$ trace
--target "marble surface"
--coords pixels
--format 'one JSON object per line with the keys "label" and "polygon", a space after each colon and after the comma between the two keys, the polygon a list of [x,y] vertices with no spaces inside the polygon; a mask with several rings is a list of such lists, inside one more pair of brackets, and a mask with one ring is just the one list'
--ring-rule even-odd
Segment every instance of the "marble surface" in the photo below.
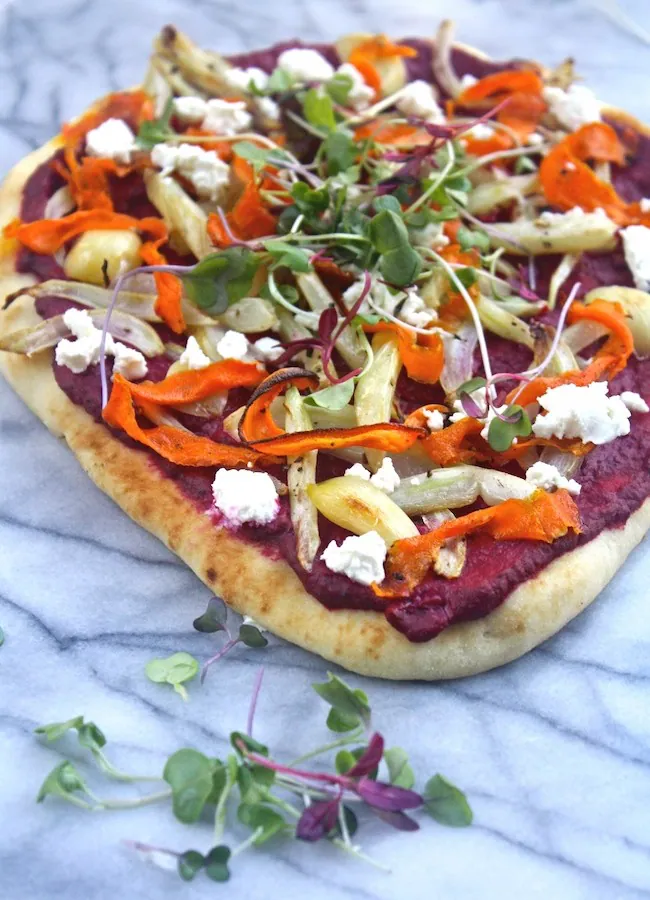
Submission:
{"label": "marble surface", "polygon": [[[156,773],[167,755],[186,744],[220,756],[230,729],[244,727],[250,689],[262,655],[249,651],[234,652],[202,688],[192,684],[190,703],[143,677],[148,659],[183,649],[207,659],[216,642],[191,631],[191,621],[205,606],[208,592],[164,548],[130,522],[86,478],[65,448],[51,437],[4,384],[0,383],[0,623],[7,637],[0,654],[0,895],[7,900],[142,898],[217,896],[220,888],[204,879],[183,887],[174,876],[142,863],[120,843],[125,837],[178,848],[209,846],[208,827],[180,827],[165,808],[93,816],[54,801],[37,806],[33,800],[43,777],[59,758],[31,735],[35,725],[83,713],[97,721],[108,734],[113,757],[123,768]],[[467,790],[476,814],[476,826],[464,831],[444,830],[430,821],[414,836],[372,827],[366,829],[365,848],[393,870],[385,875],[323,847],[276,846],[246,855],[226,890],[232,899],[298,897],[322,900],[458,898],[632,900],[650,893],[650,717],[648,711],[650,677],[646,546],[634,554],[599,601],[560,635],[519,662],[486,676],[438,686],[381,684],[350,678],[370,693],[378,728],[410,750],[420,779],[440,770]],[[382,29],[398,34],[430,33],[450,4],[412,0],[272,0],[232,4],[218,0],[25,0],[0,3],[0,171],[7,168],[100,93],[137,82],[155,29],[170,20],[217,49],[235,52],[293,35],[323,39],[349,30]],[[550,63],[570,54],[602,96],[650,120],[649,46],[611,21],[613,3],[560,0],[458,0],[452,5],[462,39],[496,55],[530,54]],[[327,668],[320,660],[275,640],[263,655],[267,679],[260,703],[256,732],[287,758],[324,735],[323,710],[308,685]],[[648,0],[620,4],[632,21],[650,31]]]}

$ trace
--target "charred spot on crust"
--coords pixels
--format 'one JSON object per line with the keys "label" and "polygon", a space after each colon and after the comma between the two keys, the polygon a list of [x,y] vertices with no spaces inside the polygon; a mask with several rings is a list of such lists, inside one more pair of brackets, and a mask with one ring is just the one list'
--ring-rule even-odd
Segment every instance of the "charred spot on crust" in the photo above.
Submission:
{"label": "charred spot on crust", "polygon": [[209,567],[206,571],[206,578],[210,584],[215,584],[217,576],[214,567]]}
{"label": "charred spot on crust", "polygon": [[164,46],[169,47],[173,46],[177,36],[177,31],[175,27],[171,25],[167,25],[162,28],[160,38]]}

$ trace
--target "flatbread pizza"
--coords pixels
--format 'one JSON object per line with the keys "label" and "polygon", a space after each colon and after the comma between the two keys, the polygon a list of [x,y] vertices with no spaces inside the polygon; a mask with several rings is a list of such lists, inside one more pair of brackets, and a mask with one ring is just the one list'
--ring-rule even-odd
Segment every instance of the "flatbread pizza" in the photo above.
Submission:
{"label": "flatbread pizza", "polygon": [[474,674],[513,660],[551,636],[595,599],[650,527],[650,133],[629,115],[603,107],[566,62],[553,71],[526,60],[496,62],[452,40],[451,24],[443,23],[435,39],[394,41],[382,35],[350,35],[330,46],[292,42],[229,60],[199,47],[171,25],[158,36],[143,86],[106,96],[8,174],[0,193],[1,255],[0,370],[51,433],[63,438],[93,481],[138,523],[158,537],[234,609],[284,638],[357,672],[392,679],[442,679]]}

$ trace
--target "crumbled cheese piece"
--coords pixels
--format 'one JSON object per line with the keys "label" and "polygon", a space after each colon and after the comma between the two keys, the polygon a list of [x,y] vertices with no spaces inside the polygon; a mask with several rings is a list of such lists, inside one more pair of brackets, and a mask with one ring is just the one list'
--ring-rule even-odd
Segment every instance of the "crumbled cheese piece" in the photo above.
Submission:
{"label": "crumbled cheese piece", "polygon": [[265,89],[268,83],[269,78],[268,74],[258,67],[252,67],[244,69],[234,67],[227,70],[225,76],[227,81],[232,87],[246,91],[248,91],[252,82],[253,86],[261,91]]}
{"label": "crumbled cheese piece", "polygon": [[580,493],[581,489],[581,485],[576,481],[572,479],[567,479],[555,466],[545,463],[540,460],[536,462],[526,470],[526,481],[536,488],[540,488],[546,491],[552,491],[555,489],[565,489],[571,494],[576,495]]}
{"label": "crumbled cheese piece", "polygon": [[252,348],[255,355],[263,361],[275,361],[284,353],[284,347],[277,339],[270,337],[263,337],[253,343]]}
{"label": "crumbled cheese piece", "polygon": [[376,531],[370,531],[363,535],[347,537],[339,547],[334,540],[327,546],[321,555],[322,560],[331,571],[344,574],[352,580],[365,585],[382,582],[385,576],[384,565],[387,550],[385,542]]}
{"label": "crumbled cheese piece", "polygon": [[418,292],[416,288],[410,288],[407,292],[407,296],[401,307],[399,314],[399,318],[406,323],[417,328],[425,328],[433,322],[437,320],[438,316],[436,311],[427,307],[424,301]]}
{"label": "crumbled cheese piece", "polygon": [[200,97],[196,96],[177,97],[173,101],[173,111],[175,116],[184,124],[197,124],[202,122],[206,114],[206,101]]}
{"label": "crumbled cheese piece", "polygon": [[427,426],[431,432],[436,432],[440,431],[444,428],[445,422],[444,414],[438,410],[432,410],[424,409],[423,413]]}
{"label": "crumbled cheese piece", "polygon": [[64,312],[63,317],[63,322],[75,337],[82,338],[91,336],[98,330],[94,324],[88,310],[71,307]]}
{"label": "crumbled cheese piece", "polygon": [[218,157],[215,151],[205,151],[200,147],[188,144],[176,145],[161,143],[155,145],[151,152],[151,159],[154,165],[161,169],[163,176],[175,171],[188,179],[195,189],[199,197],[216,201],[229,182],[230,174],[229,166]]}
{"label": "crumbled cheese piece", "polygon": [[640,208],[641,213],[650,213],[650,198],[642,198],[639,202]]}
{"label": "crumbled cheese piece", "polygon": [[209,99],[207,103],[206,115],[202,123],[202,129],[217,134],[230,136],[244,131],[250,127],[252,120],[252,116],[247,110],[246,103],[242,101],[233,102],[220,99]]}
{"label": "crumbled cheese piece", "polygon": [[493,127],[486,123],[479,123],[463,134],[463,137],[471,137],[471,139],[478,141],[490,140],[494,135],[494,131]]}
{"label": "crumbled cheese piece", "polygon": [[553,86],[546,86],[543,91],[543,98],[548,105],[551,113],[563,127],[570,131],[575,131],[583,125],[601,120],[601,104],[591,89],[583,85],[577,84],[571,84],[567,90]]}
{"label": "crumbled cheese piece", "polygon": [[269,97],[260,97],[256,99],[258,108],[263,116],[273,121],[280,121],[281,112],[279,104]]}
{"label": "crumbled cheese piece", "polygon": [[532,428],[534,434],[539,437],[577,438],[583,441],[601,445],[628,434],[630,430],[630,412],[619,396],[608,397],[609,385],[604,382],[594,382],[586,386],[577,386],[573,384],[565,384],[549,390],[538,399],[546,414],[537,416]]}
{"label": "crumbled cheese piece", "polygon": [[352,85],[348,95],[348,104],[357,110],[360,110],[368,106],[374,95],[374,89],[367,85],[362,75],[356,67],[349,63],[343,63],[337,70],[335,74],[339,75],[343,75],[351,79]]}
{"label": "crumbled cheese piece", "polygon": [[109,158],[119,163],[126,164],[130,163],[132,153],[136,148],[136,137],[125,122],[120,119],[109,118],[96,128],[89,131],[86,136],[86,150],[89,155],[102,158]]}
{"label": "crumbled cheese piece", "polygon": [[588,227],[591,225],[604,222],[605,220],[610,221],[603,208],[599,207],[590,212],[586,212],[582,207],[577,206],[563,213],[558,213],[550,211],[544,211],[537,218],[536,223],[542,227],[562,225],[568,227]]}
{"label": "crumbled cheese piece", "polygon": [[531,146],[537,146],[543,143],[544,139],[543,135],[538,132],[533,132],[527,136],[525,143]]}
{"label": "crumbled cheese piece", "polygon": [[449,245],[450,241],[443,231],[443,223],[439,223],[431,222],[421,229],[414,229],[411,233],[412,243],[416,246],[425,246],[436,250],[440,250]]}
{"label": "crumbled cheese piece", "polygon": [[114,347],[114,360],[113,373],[119,373],[125,378],[130,381],[142,379],[147,375],[147,364],[144,355],[139,351],[116,341]]}
{"label": "crumbled cheese piece", "polygon": [[187,369],[196,370],[204,368],[210,365],[211,361],[201,348],[198,342],[194,336],[189,336],[185,347],[178,361],[182,365]]}
{"label": "crumbled cheese piece", "polygon": [[646,402],[638,393],[630,391],[624,391],[619,396],[622,401],[630,412],[646,413],[650,412],[650,408]]}
{"label": "crumbled cheese piece", "polygon": [[249,345],[247,338],[242,334],[233,330],[229,330],[218,342],[216,346],[217,352],[225,359],[229,358],[243,360],[248,353]]}
{"label": "crumbled cheese piece", "polygon": [[[66,366],[75,374],[80,374],[99,361],[102,334],[102,330],[95,326],[88,311],[69,308],[63,315],[63,321],[77,339],[73,341],[66,339],[59,341],[55,351],[56,364]],[[147,374],[147,366],[145,358],[140,352],[114,340],[111,335],[106,334],[105,353],[115,357],[113,371],[121,374],[130,381],[142,378]]]}
{"label": "crumbled cheese piece", "polygon": [[173,101],[174,113],[183,123],[192,124],[200,124],[203,129],[218,134],[233,135],[245,130],[251,126],[252,118],[246,107],[246,103],[242,101],[228,101],[221,99],[211,99],[206,101],[199,97],[179,97]]}
{"label": "crumbled cheese piece", "polygon": [[465,73],[462,77],[460,81],[460,87],[464,90],[472,86],[478,82],[478,78],[470,73]]}
{"label": "crumbled cheese piece", "polygon": [[[392,314],[402,294],[392,295],[386,285],[377,279],[373,278],[371,282],[371,286],[369,294],[369,298],[374,305]],[[362,278],[355,282],[343,292],[343,299],[347,307],[350,308],[356,303],[364,289],[365,280]],[[367,296],[362,303],[358,313],[364,315],[377,313],[371,306]]]}
{"label": "crumbled cheese piece", "polygon": [[334,70],[330,63],[318,52],[312,49],[304,48],[292,48],[281,53],[276,64],[297,82],[320,82],[329,80],[334,75]]}
{"label": "crumbled cheese piece", "polygon": [[231,469],[219,468],[216,473],[212,487],[215,506],[232,524],[237,525],[247,522],[263,525],[273,521],[279,510],[278,494],[274,482],[267,473],[252,471],[245,469]]}
{"label": "crumbled cheese piece", "polygon": [[446,121],[444,114],[437,102],[435,90],[431,84],[422,80],[416,80],[406,85],[401,91],[395,104],[398,110],[406,116],[418,117],[435,124],[442,124]]}
{"label": "crumbled cheese piece", "polygon": [[418,486],[422,484],[429,477],[427,472],[414,476],[409,479],[409,483],[413,486]]}
{"label": "crumbled cheese piece", "polygon": [[360,478],[365,481],[369,481],[371,477],[371,473],[360,463],[355,463],[349,468],[344,472],[344,476],[349,476],[356,477]]}
{"label": "crumbled cheese piece", "polygon": [[641,290],[646,291],[650,290],[650,228],[640,225],[632,225],[620,230],[620,234],[622,238],[625,260],[632,274],[636,287]]}
{"label": "crumbled cheese piece", "polygon": [[392,493],[399,485],[401,480],[394,467],[393,460],[389,457],[385,457],[378,471],[370,477],[370,483],[381,490],[387,493]]}

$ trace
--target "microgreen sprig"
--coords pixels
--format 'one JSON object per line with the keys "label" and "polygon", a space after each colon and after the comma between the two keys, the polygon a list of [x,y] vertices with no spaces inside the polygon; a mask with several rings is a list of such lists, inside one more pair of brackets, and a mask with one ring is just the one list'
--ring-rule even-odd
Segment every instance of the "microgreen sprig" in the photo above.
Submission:
{"label": "microgreen sprig", "polygon": [[[191,881],[201,872],[211,880],[224,882],[231,878],[230,865],[235,857],[276,837],[294,838],[310,844],[324,839],[345,852],[380,868],[385,868],[363,853],[355,839],[365,813],[407,833],[421,827],[412,812],[422,810],[441,824],[459,828],[472,823],[472,812],[463,793],[439,774],[430,778],[421,793],[415,790],[415,776],[405,751],[399,747],[387,748],[380,732],[370,732],[371,710],[367,696],[330,672],[326,681],[312,685],[315,691],[329,706],[327,726],[342,735],[287,764],[273,760],[267,747],[251,736],[263,675],[262,669],[257,673],[248,714],[246,733],[233,732],[229,738],[233,751],[223,760],[211,757],[193,748],[180,748],[166,760],[161,777],[168,789],[134,799],[103,800],[97,797],[79,770],[65,759],[48,774],[39,792],[38,801],[54,796],[82,809],[94,812],[133,808],[169,800],[176,820],[193,826],[211,810],[215,822],[208,850],[189,849],[183,852],[131,840],[124,842],[146,859],[164,869],[176,870],[182,880]],[[106,739],[96,726],[79,717],[63,722],[36,729],[52,743],[71,730],[88,730],[98,745]],[[222,629],[226,622],[219,604],[213,602],[197,621],[200,630],[208,633]],[[224,843],[235,793],[239,795],[235,811],[238,822],[250,831],[247,837],[234,846]],[[337,751],[333,771],[305,769],[305,761]],[[99,771],[112,777],[93,752]],[[137,776],[127,776],[130,781],[145,780]]]}

